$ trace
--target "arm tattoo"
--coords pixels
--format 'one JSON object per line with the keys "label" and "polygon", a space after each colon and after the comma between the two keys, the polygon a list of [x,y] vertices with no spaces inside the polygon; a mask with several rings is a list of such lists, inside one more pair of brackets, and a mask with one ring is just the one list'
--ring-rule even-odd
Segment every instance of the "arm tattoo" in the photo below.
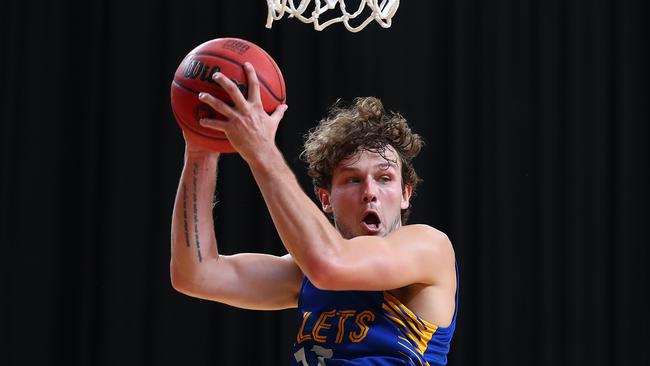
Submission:
{"label": "arm tattoo", "polygon": [[197,193],[197,185],[198,165],[194,163],[193,172],[193,203],[194,225],[194,229],[196,246],[199,262],[202,262],[202,257],[200,247],[198,225],[198,216]]}
{"label": "arm tattoo", "polygon": [[189,247],[190,245],[189,233],[188,229],[187,210],[187,188],[185,184],[183,182],[183,213],[184,227],[185,233],[186,247]]}

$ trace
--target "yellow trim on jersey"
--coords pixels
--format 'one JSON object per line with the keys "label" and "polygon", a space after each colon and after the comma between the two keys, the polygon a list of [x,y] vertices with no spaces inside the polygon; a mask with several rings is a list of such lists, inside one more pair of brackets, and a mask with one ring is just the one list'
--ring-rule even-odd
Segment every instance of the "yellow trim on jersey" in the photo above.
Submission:
{"label": "yellow trim on jersey", "polygon": [[[419,362],[421,366],[430,366],[428,362],[429,361],[424,360],[421,355],[417,353],[407,345],[400,342],[397,342],[398,344],[410,352],[413,356],[408,356],[406,355],[409,359],[415,357]],[[409,344],[407,340],[407,344],[411,345]],[[398,352],[403,354],[403,353],[398,351]]]}
{"label": "yellow trim on jersey", "polygon": [[392,295],[384,290],[384,302],[382,306],[386,316],[397,326],[408,339],[402,338],[417,348],[418,353],[423,356],[428,347],[429,342],[439,327],[419,317]]}
{"label": "yellow trim on jersey", "polygon": [[415,319],[417,319],[419,323],[420,323],[428,328],[438,329],[437,325],[430,322],[426,320],[421,318],[411,311],[410,309],[400,302],[401,301],[387,291],[384,291],[384,297],[385,299],[389,299],[392,303],[398,305],[411,316]]}

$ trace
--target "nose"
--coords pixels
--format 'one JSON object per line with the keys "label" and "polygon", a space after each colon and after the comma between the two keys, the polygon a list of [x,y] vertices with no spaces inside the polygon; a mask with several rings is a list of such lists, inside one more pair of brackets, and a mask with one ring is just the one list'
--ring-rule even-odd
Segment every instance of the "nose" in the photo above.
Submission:
{"label": "nose", "polygon": [[377,198],[376,187],[372,179],[368,179],[364,182],[363,187],[363,192],[362,196],[363,200],[364,203],[375,202],[377,201]]}

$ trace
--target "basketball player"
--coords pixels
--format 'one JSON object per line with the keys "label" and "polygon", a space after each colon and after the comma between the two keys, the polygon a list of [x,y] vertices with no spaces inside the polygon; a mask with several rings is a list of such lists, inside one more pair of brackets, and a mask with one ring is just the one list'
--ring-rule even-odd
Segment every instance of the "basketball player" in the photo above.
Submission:
{"label": "basketball player", "polygon": [[[360,98],[350,108],[335,108],[308,137],[303,154],[321,204],[321,210],[304,193],[274,142],[276,130],[287,106],[281,104],[270,117],[262,108],[257,77],[251,65],[245,66],[249,83],[248,100],[227,77],[215,73],[214,80],[228,92],[234,103],[232,107],[208,94],[200,94],[199,99],[224,116],[227,120],[201,120],[202,125],[223,131],[250,168],[261,191],[280,237],[289,254],[281,257],[263,254],[244,253],[228,256],[218,254],[212,215],[212,200],[215,190],[218,153],[203,150],[186,134],[185,163],[175,203],[172,227],[171,279],[175,289],[189,295],[247,309],[272,310],[298,307],[299,327],[291,357],[291,365],[445,365],[456,318],[457,280],[454,251],[446,235],[428,225],[403,225],[418,179],[411,162],[421,148],[421,137],[411,132],[401,115],[385,112],[378,98]],[[333,226],[325,213],[333,218]]]}

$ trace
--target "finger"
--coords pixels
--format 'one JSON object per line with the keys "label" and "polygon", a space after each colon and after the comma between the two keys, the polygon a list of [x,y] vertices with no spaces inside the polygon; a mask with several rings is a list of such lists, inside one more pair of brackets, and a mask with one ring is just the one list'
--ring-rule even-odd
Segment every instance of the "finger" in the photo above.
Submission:
{"label": "finger", "polygon": [[288,108],[288,105],[284,104],[280,105],[279,105],[272,114],[271,117],[274,121],[278,122],[283,118],[284,114]]}
{"label": "finger", "polygon": [[230,124],[226,121],[219,120],[215,119],[206,118],[202,118],[198,121],[200,125],[207,128],[224,132],[226,132]]}
{"label": "finger", "polygon": [[260,84],[255,70],[252,64],[247,61],[244,66],[246,72],[248,84],[248,101],[251,103],[257,103],[257,102],[261,103],[260,90]]}
{"label": "finger", "polygon": [[217,72],[213,76],[213,80],[219,84],[227,93],[235,104],[238,109],[243,110],[246,105],[246,100],[237,86],[234,82],[221,73]]}
{"label": "finger", "polygon": [[198,96],[200,101],[206,104],[216,111],[223,115],[229,119],[236,115],[236,111],[230,106],[223,101],[210,95],[209,93],[201,92]]}

